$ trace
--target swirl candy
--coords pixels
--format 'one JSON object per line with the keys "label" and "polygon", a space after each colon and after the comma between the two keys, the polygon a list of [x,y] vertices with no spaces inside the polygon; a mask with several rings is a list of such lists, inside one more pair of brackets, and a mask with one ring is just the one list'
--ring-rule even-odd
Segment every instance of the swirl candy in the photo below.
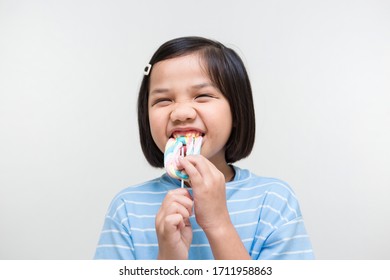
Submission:
{"label": "swirl candy", "polygon": [[[164,166],[168,175],[173,178],[181,180],[188,180],[188,176],[184,170],[180,170],[177,168],[178,160],[179,156],[190,155],[196,155],[200,154],[201,147],[202,141],[202,136],[187,135],[185,136],[179,136],[175,139],[176,138],[170,138],[167,143],[165,148],[164,159]],[[180,155],[183,150],[184,154]]]}

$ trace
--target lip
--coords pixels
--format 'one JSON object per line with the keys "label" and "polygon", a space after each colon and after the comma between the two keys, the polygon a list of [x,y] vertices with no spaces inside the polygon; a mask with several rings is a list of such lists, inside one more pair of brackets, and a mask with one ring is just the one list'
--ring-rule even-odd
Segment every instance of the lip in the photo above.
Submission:
{"label": "lip", "polygon": [[175,136],[173,135],[181,136],[185,136],[191,133],[198,134],[203,137],[205,134],[206,133],[202,130],[197,128],[191,127],[176,127],[169,132],[169,137],[171,138]]}

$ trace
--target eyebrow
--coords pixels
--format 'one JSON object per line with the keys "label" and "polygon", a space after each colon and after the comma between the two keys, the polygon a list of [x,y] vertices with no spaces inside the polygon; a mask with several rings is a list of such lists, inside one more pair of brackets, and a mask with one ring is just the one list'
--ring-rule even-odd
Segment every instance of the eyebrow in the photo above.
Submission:
{"label": "eyebrow", "polygon": [[196,89],[201,89],[207,87],[212,87],[216,88],[215,87],[212,83],[206,83],[208,82],[204,83],[203,83],[192,86],[191,88]]}
{"label": "eyebrow", "polygon": [[[215,88],[215,87],[212,83],[204,82],[206,83],[202,83],[194,85],[189,88],[193,89],[197,89],[195,90],[201,89],[207,87],[211,87]],[[155,88],[157,89],[153,89],[150,93],[150,95],[154,94],[165,93],[170,91],[170,89],[166,88]]]}
{"label": "eyebrow", "polygon": [[150,92],[150,95],[155,94],[169,92],[169,89],[165,88],[157,88]]}

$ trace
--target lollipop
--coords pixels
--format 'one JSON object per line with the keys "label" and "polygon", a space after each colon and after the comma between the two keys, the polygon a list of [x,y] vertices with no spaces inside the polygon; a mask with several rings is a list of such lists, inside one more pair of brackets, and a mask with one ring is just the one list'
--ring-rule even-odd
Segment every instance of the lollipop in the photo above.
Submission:
{"label": "lollipop", "polygon": [[179,136],[176,138],[170,138],[167,143],[165,148],[164,159],[164,166],[168,175],[174,178],[181,180],[188,180],[188,176],[184,170],[180,170],[177,168],[178,162],[178,158],[181,156],[192,155],[196,155],[200,154],[201,147],[202,141],[202,136],[187,135],[185,136]]}

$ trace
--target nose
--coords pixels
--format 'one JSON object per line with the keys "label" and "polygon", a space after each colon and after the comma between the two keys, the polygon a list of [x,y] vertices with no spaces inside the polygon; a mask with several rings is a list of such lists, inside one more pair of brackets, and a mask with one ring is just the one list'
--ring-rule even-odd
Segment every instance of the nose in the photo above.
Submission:
{"label": "nose", "polygon": [[177,121],[184,122],[186,121],[195,119],[197,114],[195,108],[194,108],[189,104],[187,102],[185,103],[176,103],[173,110],[170,115],[171,121],[175,122]]}

